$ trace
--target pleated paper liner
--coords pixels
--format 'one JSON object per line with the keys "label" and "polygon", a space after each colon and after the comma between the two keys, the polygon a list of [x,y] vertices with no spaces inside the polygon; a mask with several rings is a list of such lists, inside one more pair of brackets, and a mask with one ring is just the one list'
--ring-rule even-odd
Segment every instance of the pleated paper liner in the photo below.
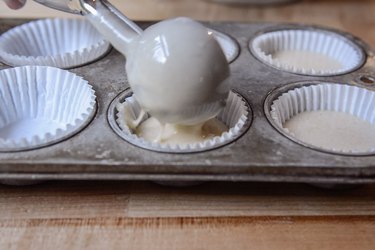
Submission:
{"label": "pleated paper liner", "polygon": [[[246,100],[236,92],[230,92],[225,108],[223,110],[216,118],[228,127],[228,131],[219,136],[198,143],[182,144],[166,144],[150,142],[142,138],[135,134],[132,127],[128,122],[128,116],[131,115],[133,120],[140,116],[141,108],[134,98],[131,91],[129,89],[117,97],[112,103],[109,109],[109,120],[112,127],[118,135],[128,142],[142,148],[158,152],[171,153],[188,153],[201,152],[217,148],[232,142],[241,136],[250,126],[252,118],[252,112]],[[150,116],[146,115],[142,121],[146,120]]]}
{"label": "pleated paper liner", "polygon": [[327,152],[349,155],[369,155],[375,153],[375,92],[367,89],[345,84],[325,83],[319,83],[295,88],[282,94],[271,103],[270,110],[271,122],[285,135],[296,142],[312,148]]}
{"label": "pleated paper liner", "polygon": [[250,48],[255,57],[266,64],[281,70],[299,74],[322,76],[345,74],[354,71],[364,63],[366,56],[362,48],[347,38],[337,33],[316,29],[312,30],[308,29],[295,29],[293,30],[281,30],[263,33],[253,39],[250,44]]}
{"label": "pleated paper liner", "polygon": [[229,36],[225,34],[218,31],[212,29],[208,29],[213,35],[221,47],[225,55],[228,62],[229,63],[233,62],[237,57],[238,56],[240,51],[238,43],[232,38]]}
{"label": "pleated paper liner", "polygon": [[88,21],[79,19],[44,19],[33,21],[16,27],[6,32],[0,36],[0,57],[3,62],[12,66],[33,65],[46,66],[50,66],[62,68],[70,68],[83,65],[98,59],[107,53],[110,48],[110,44],[102,38],[102,37]]}
{"label": "pleated paper liner", "polygon": [[96,99],[94,91],[87,81],[76,75],[67,71],[52,67],[38,66],[24,66],[20,67],[7,69],[0,71],[0,151],[17,151],[37,148],[55,143],[65,139],[78,132],[90,122],[95,113],[96,107]]}

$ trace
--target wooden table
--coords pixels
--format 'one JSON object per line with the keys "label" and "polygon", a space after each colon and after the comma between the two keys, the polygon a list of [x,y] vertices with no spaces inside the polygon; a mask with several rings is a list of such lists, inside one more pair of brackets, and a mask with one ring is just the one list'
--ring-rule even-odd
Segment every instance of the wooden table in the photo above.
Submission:
{"label": "wooden table", "polygon": [[374,249],[375,215],[375,185],[364,186],[349,190],[330,190],[318,189],[305,184],[228,183],[209,183],[187,188],[170,188],[147,182],[50,182],[37,185],[21,187],[0,186],[0,249],[25,249],[31,246],[36,249],[82,249],[86,247],[95,249],[236,249]]}
{"label": "wooden table", "polygon": [[[0,249],[210,249],[367,249],[375,249],[375,185],[369,185],[347,190],[328,190],[315,188],[306,184],[256,183],[207,183],[197,186],[185,188],[164,187],[148,182],[81,182],[48,182],[33,186],[16,187],[0,185]],[[208,1],[178,0],[119,0],[111,1],[130,17],[136,20],[155,20],[178,16],[188,16],[201,20],[269,21],[296,22],[318,24],[337,28],[351,32],[375,47],[375,1],[337,0],[318,0],[302,1],[296,4],[267,7],[230,6],[216,4]],[[66,14],[53,11],[30,1],[23,10],[13,12],[0,3],[0,17],[35,17],[66,16]]]}

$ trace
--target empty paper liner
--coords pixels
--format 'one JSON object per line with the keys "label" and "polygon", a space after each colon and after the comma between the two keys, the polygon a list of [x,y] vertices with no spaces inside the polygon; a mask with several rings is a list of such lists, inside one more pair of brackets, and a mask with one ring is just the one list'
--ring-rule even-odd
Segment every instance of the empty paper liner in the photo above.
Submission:
{"label": "empty paper liner", "polygon": [[332,32],[321,30],[280,30],[271,32],[264,33],[254,38],[250,44],[250,48],[255,57],[264,63],[281,70],[299,74],[310,75],[335,75],[347,73],[355,70],[363,64],[365,59],[365,55],[362,49],[355,43],[343,36]]}
{"label": "empty paper liner", "polygon": [[209,32],[212,32],[213,35],[221,47],[228,62],[229,63],[233,62],[237,57],[239,54],[239,47],[237,43],[234,39],[229,36],[225,34],[212,29],[209,29]]}
{"label": "empty paper liner", "polygon": [[16,68],[0,70],[0,151],[16,151],[41,147],[60,141],[71,136],[79,131],[88,124],[95,113],[96,104],[94,91],[87,81],[76,75],[67,71],[56,68],[41,66],[25,66]]}
{"label": "empty paper liner", "polygon": [[62,68],[70,68],[83,65],[93,61],[101,57],[108,52],[110,48],[110,44],[102,38],[102,37],[88,21],[77,19],[42,19],[44,20],[33,21],[16,27],[6,32],[0,36],[0,58],[6,64],[14,66],[31,65],[50,66]]}
{"label": "empty paper liner", "polygon": [[[216,118],[227,126],[228,130],[220,135],[200,142],[184,144],[165,144],[148,141],[134,133],[134,128],[130,125],[140,114],[141,110],[140,106],[129,91],[124,93],[115,99],[110,108],[110,110],[114,111],[109,113],[109,119],[112,120],[111,125],[117,134],[127,141],[139,147],[159,152],[176,153],[188,153],[205,151],[225,145],[240,137],[247,129],[251,123],[252,115],[251,110],[245,99],[237,93],[233,92],[230,93],[225,107]],[[142,122],[150,117],[146,114]]]}
{"label": "empty paper liner", "polygon": [[272,123],[283,133],[295,141],[307,146],[325,151],[346,154],[371,154],[375,153],[375,92],[364,88],[344,84],[323,83],[313,85],[298,87],[280,95],[272,104],[270,108],[270,114],[272,119]]}

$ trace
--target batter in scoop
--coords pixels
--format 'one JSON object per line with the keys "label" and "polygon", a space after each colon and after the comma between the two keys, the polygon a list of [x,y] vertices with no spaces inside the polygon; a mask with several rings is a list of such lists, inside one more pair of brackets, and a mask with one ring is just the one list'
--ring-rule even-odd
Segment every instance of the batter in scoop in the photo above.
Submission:
{"label": "batter in scoop", "polygon": [[294,136],[296,138],[304,142],[324,149],[344,151],[367,152],[375,148],[375,125],[369,122],[347,113],[323,110],[325,111],[320,111],[304,112],[297,115],[286,121],[283,127],[288,129]]}

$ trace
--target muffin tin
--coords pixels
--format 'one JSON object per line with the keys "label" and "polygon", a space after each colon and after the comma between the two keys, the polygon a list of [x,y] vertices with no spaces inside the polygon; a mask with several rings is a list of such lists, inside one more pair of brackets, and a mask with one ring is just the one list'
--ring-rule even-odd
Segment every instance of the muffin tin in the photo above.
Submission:
{"label": "muffin tin", "polygon": [[[290,86],[299,86],[323,83],[349,84],[375,91],[374,52],[360,40],[349,34],[324,28],[289,24],[261,23],[205,23],[209,27],[229,35],[237,41],[240,47],[240,54],[231,64],[231,78],[233,91],[242,96],[251,108],[251,123],[241,136],[230,143],[214,149],[192,153],[162,153],[141,148],[126,141],[112,130],[111,125],[115,119],[111,104],[115,99],[128,91],[128,84],[124,70],[125,58],[113,49],[108,55],[93,63],[69,70],[89,82],[95,91],[97,104],[97,111],[91,122],[78,133],[58,143],[41,148],[19,152],[0,152],[0,179],[8,183],[17,180],[32,181],[62,179],[139,180],[170,181],[242,181],[295,182],[349,184],[370,183],[375,182],[375,155],[344,155],[320,151],[292,141],[277,130],[269,120],[269,108],[273,101],[282,94]],[[253,55],[249,48],[249,44],[257,35],[277,30],[317,30],[321,29],[341,35],[360,47],[366,55],[363,65],[351,72],[328,76],[315,76],[291,73],[269,66]],[[1,20],[0,29],[1,33],[27,20]],[[140,22],[141,27],[147,27],[150,22]],[[2,70],[10,67],[4,64],[0,64]]]}

